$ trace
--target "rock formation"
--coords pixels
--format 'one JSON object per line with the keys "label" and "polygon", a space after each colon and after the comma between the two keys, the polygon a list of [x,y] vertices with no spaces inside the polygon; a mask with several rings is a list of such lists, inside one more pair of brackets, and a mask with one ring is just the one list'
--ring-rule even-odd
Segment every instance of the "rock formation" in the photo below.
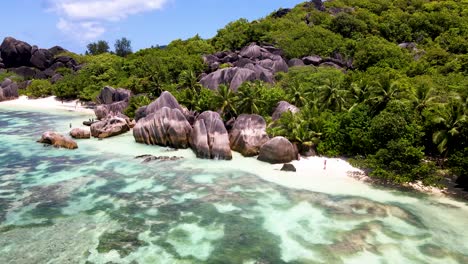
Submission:
{"label": "rock formation", "polygon": [[281,118],[282,114],[288,111],[289,111],[292,113],[297,113],[299,112],[299,108],[285,101],[280,101],[277,106],[272,116],[272,120],[275,121]]}
{"label": "rock formation", "polygon": [[118,115],[123,113],[128,106],[131,95],[131,91],[121,88],[115,89],[111,87],[107,86],[101,90],[100,94],[96,98],[97,102],[101,104],[95,107],[95,114],[98,120],[106,119],[109,116],[113,116]]}
{"label": "rock formation", "polygon": [[98,138],[106,138],[119,135],[128,132],[130,129],[130,124],[129,126],[130,120],[126,116],[121,115],[119,116],[110,116],[105,119],[98,122],[92,124],[90,130],[91,128],[91,136]]}
{"label": "rock formation", "polygon": [[46,79],[52,78],[56,73],[56,69],[65,67],[75,71],[79,70],[80,66],[74,59],[68,56],[57,56],[62,52],[67,51],[60,47],[56,46],[50,49],[42,49],[11,37],[6,37],[0,46],[0,68],[5,68],[25,78]]}
{"label": "rock formation", "polygon": [[[224,84],[229,85],[231,89],[236,91],[239,86],[244,82],[249,81],[260,80],[272,83],[274,74],[281,71],[288,72],[288,66],[282,56],[282,51],[271,46],[266,45],[262,46],[253,43],[240,51],[234,52],[219,52],[215,54],[204,56],[204,60],[211,72],[210,72],[200,80],[201,84],[209,89],[216,90],[220,84]],[[221,64],[227,64],[231,66],[227,68],[220,69]]]}
{"label": "rock formation", "polygon": [[89,130],[87,130],[79,128],[75,128],[70,131],[70,135],[72,138],[79,139],[89,139],[91,136],[91,134]]}
{"label": "rock formation", "polygon": [[260,149],[258,160],[274,164],[283,163],[288,163],[298,158],[298,154],[296,149],[291,142],[287,139],[283,137],[275,137],[263,145]]}
{"label": "rock formation", "polygon": [[191,136],[191,147],[199,158],[209,159],[228,160],[232,159],[232,155],[230,147],[228,133],[221,118],[217,112],[207,111],[199,115],[195,123]]}
{"label": "rock formation", "polygon": [[281,167],[281,171],[294,172],[296,172],[296,169],[294,165],[292,164],[287,163],[289,164],[284,164],[282,168]]}
{"label": "rock formation", "polygon": [[269,138],[266,132],[266,123],[262,116],[256,115],[249,115],[243,114],[238,117],[235,122],[229,134],[230,145],[232,150],[239,152],[244,156],[249,157],[258,155],[260,147],[267,142]]}
{"label": "rock formation", "polygon": [[51,145],[58,148],[77,149],[78,147],[77,143],[71,139],[64,136],[58,133],[50,131],[46,131],[48,132],[43,133],[42,137],[36,142],[41,143],[42,143]]}
{"label": "rock formation", "polygon": [[155,145],[166,146],[176,148],[189,148],[190,135],[192,131],[192,128],[181,111],[177,108],[173,109],[166,107],[162,107],[162,108],[153,113],[151,113],[145,117],[139,120],[133,130],[133,134],[136,142],[143,143],[150,145]]}
{"label": "rock formation", "polygon": [[0,85],[0,102],[2,101],[14,99],[18,98],[19,94],[19,90],[18,92],[19,87],[17,83],[8,78],[6,78]]}

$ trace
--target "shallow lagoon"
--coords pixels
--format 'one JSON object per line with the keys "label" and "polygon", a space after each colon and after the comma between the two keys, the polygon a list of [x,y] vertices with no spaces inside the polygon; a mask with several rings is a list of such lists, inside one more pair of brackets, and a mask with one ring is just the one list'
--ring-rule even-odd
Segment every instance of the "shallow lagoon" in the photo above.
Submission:
{"label": "shallow lagoon", "polygon": [[[0,106],[0,263],[468,263],[468,207],[466,203],[443,198],[372,187],[343,175],[324,177],[323,173],[315,172],[302,161],[296,174],[280,172],[277,167],[235,155],[233,161],[215,161],[197,160],[190,150],[173,151],[165,148],[135,144],[131,134],[100,141],[92,139],[78,142],[80,148],[75,151],[55,149],[35,142],[44,130],[52,129],[66,133],[71,123],[74,128],[92,116],[77,113],[41,111]],[[144,162],[134,157],[143,154],[162,156],[182,156],[183,160]]]}

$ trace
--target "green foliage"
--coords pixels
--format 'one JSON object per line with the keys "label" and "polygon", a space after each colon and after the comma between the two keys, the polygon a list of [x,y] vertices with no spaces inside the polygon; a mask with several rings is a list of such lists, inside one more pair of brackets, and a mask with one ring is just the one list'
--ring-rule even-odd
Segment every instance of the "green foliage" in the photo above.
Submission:
{"label": "green foliage", "polygon": [[98,40],[100,41],[89,43],[87,46],[87,50],[85,54],[88,55],[97,55],[105,53],[108,53],[110,48],[107,42],[103,40]]}
{"label": "green foliage", "polygon": [[379,37],[373,36],[371,37],[364,38],[356,44],[359,48],[356,52],[354,58],[354,64],[358,69],[365,70],[372,66],[376,66],[380,67],[385,68],[401,69],[409,65],[411,58],[407,51],[388,41]]}
{"label": "green foliage", "polygon": [[227,50],[235,50],[240,49],[252,42],[258,41],[261,38],[255,29],[253,24],[249,23],[247,19],[239,19],[239,20],[229,23],[225,28],[218,30],[217,35],[213,38],[212,43],[214,47],[218,50],[222,51]]}
{"label": "green foliage", "polygon": [[138,108],[149,105],[152,101],[151,100],[148,96],[144,95],[136,95],[138,96],[133,96],[130,98],[128,107],[125,109],[124,114],[131,118],[133,118],[135,117],[135,113]]}
{"label": "green foliage", "polygon": [[23,94],[29,97],[35,98],[44,97],[52,95],[53,92],[52,85],[48,80],[33,80],[29,86],[23,91],[21,91]]}
{"label": "green foliage", "polygon": [[8,78],[13,81],[19,82],[24,80],[24,78],[12,72],[6,71],[2,72],[0,72],[0,83],[4,81],[7,77]]}
{"label": "green foliage", "polygon": [[456,176],[457,176],[457,182],[465,187],[468,186],[468,148],[455,152],[453,155],[451,155],[448,161],[448,164],[452,173]]}

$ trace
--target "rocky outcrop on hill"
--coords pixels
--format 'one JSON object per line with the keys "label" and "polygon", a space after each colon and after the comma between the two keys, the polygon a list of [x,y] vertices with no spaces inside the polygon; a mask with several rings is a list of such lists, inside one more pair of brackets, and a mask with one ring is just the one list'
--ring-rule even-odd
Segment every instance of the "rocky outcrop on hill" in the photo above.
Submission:
{"label": "rocky outcrop on hill", "polygon": [[68,68],[74,71],[78,70],[80,67],[74,59],[68,56],[56,56],[66,50],[60,47],[56,46],[50,49],[42,49],[11,37],[6,37],[0,46],[0,68],[5,68],[12,72],[29,79],[31,78],[40,79],[47,79],[51,78],[55,75],[58,68]]}
{"label": "rocky outcrop on hill", "polygon": [[78,147],[77,143],[71,139],[60,134],[55,132],[50,131],[46,131],[48,132],[43,133],[42,137],[36,142],[51,145],[58,148],[75,149],[79,148]]}
{"label": "rocky outcrop on hill", "polygon": [[176,148],[189,148],[190,136],[192,128],[182,112],[176,108],[172,109],[165,106],[153,113],[148,114],[147,116],[139,120],[133,130],[133,134],[136,142],[143,143],[150,145],[155,145],[166,146]]}
{"label": "rocky outcrop on hill", "polygon": [[6,78],[0,85],[0,102],[2,101],[14,99],[18,98],[19,94],[19,90],[18,92],[19,87],[17,83],[8,78]]}
{"label": "rocky outcrop on hill", "polygon": [[299,108],[285,101],[280,101],[277,106],[272,116],[272,120],[275,121],[281,118],[282,114],[288,111],[289,111],[292,113],[297,113],[299,112]]}
{"label": "rocky outcrop on hill", "polygon": [[207,111],[199,115],[195,123],[191,136],[191,147],[199,158],[209,159],[228,160],[232,160],[232,155],[230,147],[228,133],[220,116],[217,112]]}
{"label": "rocky outcrop on hill", "polygon": [[115,89],[109,86],[102,89],[99,95],[97,96],[96,101],[101,104],[95,107],[94,112],[98,120],[100,120],[107,118],[105,117],[118,115],[123,113],[128,106],[131,95],[131,91],[121,88]]}
{"label": "rocky outcrop on hill", "polygon": [[98,122],[93,123],[90,128],[92,136],[98,138],[106,138],[116,136],[128,132],[130,129],[130,122],[129,118],[123,115],[118,115],[116,116],[110,116],[105,119]]}
{"label": "rocky outcrop on hill", "polygon": [[146,116],[156,112],[162,108],[165,107],[172,109],[177,109],[183,113],[189,123],[193,124],[194,120],[194,113],[193,113],[179,105],[177,100],[170,92],[164,91],[157,99],[147,106],[141,107],[136,111],[135,116],[135,120],[137,121],[141,119]]}
{"label": "rocky outcrop on hill", "polygon": [[[266,45],[261,46],[254,43],[244,48],[240,51],[232,52],[219,52],[212,55],[208,55],[204,56],[204,60],[211,71],[199,81],[202,85],[215,91],[220,84],[224,84],[229,85],[231,89],[236,90],[243,82],[257,80],[261,80],[272,83],[274,74],[281,71],[288,72],[288,66],[282,56],[282,51],[272,46]],[[220,69],[221,64],[226,64],[231,67]]]}
{"label": "rocky outcrop on hill", "polygon": [[298,154],[297,150],[291,142],[287,139],[283,137],[275,137],[263,145],[260,149],[258,160],[274,164],[284,163],[288,163],[298,158]]}
{"label": "rocky outcrop on hill", "polygon": [[249,157],[258,155],[260,147],[267,142],[269,138],[266,132],[266,123],[262,116],[256,115],[249,115],[243,114],[238,117],[235,122],[229,134],[230,145],[232,150],[239,152],[244,156]]}

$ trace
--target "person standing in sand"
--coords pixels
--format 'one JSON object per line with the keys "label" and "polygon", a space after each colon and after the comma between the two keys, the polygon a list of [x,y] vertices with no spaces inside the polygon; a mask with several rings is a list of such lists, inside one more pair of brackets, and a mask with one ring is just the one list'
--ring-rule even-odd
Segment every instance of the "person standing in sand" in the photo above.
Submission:
{"label": "person standing in sand", "polygon": [[324,159],[324,170],[326,170],[327,160],[328,159]]}

